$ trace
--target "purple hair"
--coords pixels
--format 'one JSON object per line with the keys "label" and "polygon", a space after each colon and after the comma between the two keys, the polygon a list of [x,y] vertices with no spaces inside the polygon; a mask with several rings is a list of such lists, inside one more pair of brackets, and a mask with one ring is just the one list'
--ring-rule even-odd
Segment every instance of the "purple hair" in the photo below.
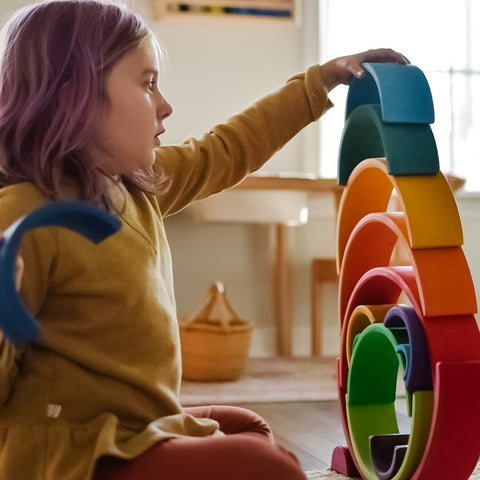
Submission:
{"label": "purple hair", "polygon": [[[75,179],[80,189],[80,197],[95,204],[113,207],[105,186],[108,175],[99,169],[88,156],[85,148],[92,130],[92,124],[98,106],[106,100],[105,79],[112,66],[127,52],[152,33],[140,19],[125,8],[114,4],[91,0],[56,0],[41,3],[20,9],[3,28],[0,56],[0,187],[26,181],[32,182],[51,199],[62,198],[62,182],[67,178]],[[149,193],[160,192],[166,183],[164,177],[155,175],[152,168],[135,172],[124,179]]]}

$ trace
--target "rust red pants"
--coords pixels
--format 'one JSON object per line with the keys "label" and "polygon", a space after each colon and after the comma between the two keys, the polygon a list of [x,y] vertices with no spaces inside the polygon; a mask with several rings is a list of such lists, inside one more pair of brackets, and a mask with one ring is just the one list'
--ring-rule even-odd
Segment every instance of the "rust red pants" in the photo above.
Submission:
{"label": "rust red pants", "polygon": [[221,429],[226,435],[222,437],[196,437],[176,438],[160,442],[135,459],[127,461],[111,457],[101,458],[93,480],[250,480],[302,480],[306,479],[295,456],[281,447],[275,445],[271,431],[265,421],[254,412],[242,408],[226,406],[190,407],[184,410],[197,417],[208,417],[218,421]]}

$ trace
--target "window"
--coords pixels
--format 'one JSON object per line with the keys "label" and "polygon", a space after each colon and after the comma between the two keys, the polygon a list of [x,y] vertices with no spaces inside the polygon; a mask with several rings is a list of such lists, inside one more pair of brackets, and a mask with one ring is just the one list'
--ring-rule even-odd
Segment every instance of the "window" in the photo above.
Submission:
{"label": "window", "polygon": [[[401,52],[425,73],[432,92],[435,109],[435,122],[432,126],[439,152],[441,170],[467,179],[466,190],[480,191],[480,29],[476,26],[480,25],[480,2],[473,0],[408,0],[396,1],[374,0],[321,0],[322,61],[343,55],[378,47],[390,47]],[[331,92],[331,100],[339,107],[326,114],[321,125],[321,175],[336,176],[336,161],[339,143],[344,120],[344,106],[347,89],[340,87]]]}

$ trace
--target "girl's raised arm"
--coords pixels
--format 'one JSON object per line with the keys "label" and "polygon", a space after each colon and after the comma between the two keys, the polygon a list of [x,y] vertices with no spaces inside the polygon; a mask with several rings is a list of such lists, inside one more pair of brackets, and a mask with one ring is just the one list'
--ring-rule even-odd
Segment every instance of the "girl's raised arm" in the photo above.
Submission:
{"label": "girl's raised arm", "polygon": [[193,201],[207,196],[237,184],[248,174],[260,168],[275,152],[281,148],[303,128],[320,117],[331,105],[327,97],[327,92],[340,84],[348,84],[354,76],[363,76],[362,63],[368,61],[405,63],[409,61],[402,55],[390,49],[379,49],[339,58],[328,62],[322,66],[316,65],[309,68],[305,73],[292,76],[283,87],[261,99],[239,114],[232,117],[224,124],[218,125],[200,139],[189,139],[180,146],[167,146],[157,149],[156,165],[163,169],[172,182],[168,192],[160,197],[160,206],[164,214],[175,213]]}

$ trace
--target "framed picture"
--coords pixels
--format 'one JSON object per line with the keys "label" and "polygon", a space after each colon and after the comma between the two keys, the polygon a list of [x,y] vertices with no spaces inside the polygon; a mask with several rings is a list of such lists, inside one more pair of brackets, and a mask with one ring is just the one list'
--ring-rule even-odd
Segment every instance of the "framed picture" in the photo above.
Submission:
{"label": "framed picture", "polygon": [[297,0],[152,0],[154,9],[154,16],[157,18],[169,16],[208,16],[222,18],[233,18],[252,17],[276,20],[294,21],[296,17],[295,4]]}

